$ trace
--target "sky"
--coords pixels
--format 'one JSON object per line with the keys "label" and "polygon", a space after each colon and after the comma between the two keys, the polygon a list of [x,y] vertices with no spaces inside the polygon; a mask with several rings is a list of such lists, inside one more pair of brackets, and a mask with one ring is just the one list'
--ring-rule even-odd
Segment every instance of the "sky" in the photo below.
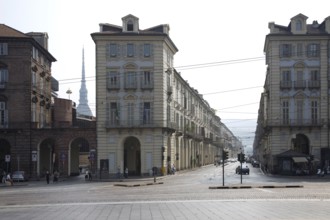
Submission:
{"label": "sky", "polygon": [[[266,35],[269,34],[268,23],[273,22],[280,25],[286,26],[290,23],[290,19],[300,13],[308,17],[307,23],[311,24],[315,19],[321,24],[330,14],[328,0],[311,1],[303,0],[278,1],[264,0],[233,0],[229,1],[213,0],[196,1],[172,0],[163,1],[155,0],[127,0],[123,1],[105,0],[97,0],[92,1],[80,0],[0,0],[0,22],[24,33],[33,32],[47,32],[49,36],[49,51],[57,60],[52,66],[52,74],[59,82],[59,98],[70,98],[79,105],[79,91],[81,83],[82,63],[82,50],[85,49],[85,71],[88,94],[88,104],[95,115],[95,45],[90,34],[99,31],[99,23],[107,23],[122,26],[122,17],[131,14],[139,18],[139,29],[145,29],[162,24],[170,24],[170,37],[179,50],[174,57],[174,66],[184,79],[188,81],[189,85],[197,90],[217,113],[223,122],[242,142],[244,146],[250,150],[253,143],[260,99],[265,79],[266,68],[263,49]],[[73,91],[70,96],[65,92],[69,89]]]}

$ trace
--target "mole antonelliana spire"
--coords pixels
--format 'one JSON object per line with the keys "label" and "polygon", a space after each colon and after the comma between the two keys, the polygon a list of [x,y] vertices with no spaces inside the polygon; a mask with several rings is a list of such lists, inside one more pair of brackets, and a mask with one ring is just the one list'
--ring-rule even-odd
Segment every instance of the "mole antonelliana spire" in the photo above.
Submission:
{"label": "mole antonelliana spire", "polygon": [[87,92],[85,76],[85,72],[84,55],[84,49],[83,47],[82,54],[82,75],[80,93],[79,104],[77,108],[77,111],[78,115],[89,116],[93,116],[93,115],[88,105],[87,94],[89,92]]}

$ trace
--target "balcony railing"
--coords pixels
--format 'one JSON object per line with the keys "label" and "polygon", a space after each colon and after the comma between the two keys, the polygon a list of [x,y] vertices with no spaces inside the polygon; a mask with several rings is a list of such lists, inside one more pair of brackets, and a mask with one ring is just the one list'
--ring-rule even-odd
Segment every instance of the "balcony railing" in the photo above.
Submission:
{"label": "balcony railing", "polygon": [[117,83],[111,83],[108,79],[107,84],[107,89],[112,90],[116,90],[120,89],[120,83],[118,80]]}
{"label": "balcony railing", "polygon": [[322,126],[322,121],[319,119],[290,119],[286,120],[282,119],[283,120],[277,119],[273,119],[275,120],[270,119],[269,120],[265,120],[265,124],[263,124],[267,127],[271,127],[273,126],[275,127],[280,126],[284,127],[289,126],[298,126],[302,127],[315,126]]}
{"label": "balcony railing", "polygon": [[125,80],[125,81],[124,85],[125,89],[137,89],[137,81],[135,80]]}
{"label": "balcony railing", "polygon": [[318,80],[310,80],[312,81],[308,81],[308,88],[312,89],[316,89],[320,88],[320,81]]}
{"label": "balcony railing", "polygon": [[124,128],[141,127],[165,127],[165,123],[157,123],[150,120],[151,121],[139,120],[131,120],[133,121],[127,120],[107,120],[105,124],[105,127],[108,128]]}
{"label": "balcony railing", "polygon": [[297,80],[299,81],[294,81],[294,88],[297,89],[305,89],[306,87],[306,81],[304,80]]}
{"label": "balcony railing", "polygon": [[148,82],[146,82],[142,81],[141,84],[141,89],[153,89],[154,87],[154,86],[152,81]]}
{"label": "balcony railing", "polygon": [[283,89],[291,89],[292,87],[292,81],[280,81],[280,88]]}

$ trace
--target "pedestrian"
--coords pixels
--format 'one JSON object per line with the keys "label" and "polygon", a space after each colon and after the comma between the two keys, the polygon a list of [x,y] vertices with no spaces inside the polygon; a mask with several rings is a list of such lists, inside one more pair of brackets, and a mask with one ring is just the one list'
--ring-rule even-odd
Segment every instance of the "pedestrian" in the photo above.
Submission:
{"label": "pedestrian", "polygon": [[10,173],[8,173],[6,178],[6,182],[9,182],[11,187],[12,185],[13,187],[13,179],[12,181]]}
{"label": "pedestrian", "polygon": [[59,177],[59,174],[56,170],[53,175],[53,182],[57,182]]}
{"label": "pedestrian", "polygon": [[175,165],[173,164],[172,163],[171,172],[173,175],[174,175],[176,171]]}
{"label": "pedestrian", "polygon": [[117,172],[117,177],[119,180],[120,176],[120,167],[118,165]]}
{"label": "pedestrian", "polygon": [[50,180],[50,175],[48,169],[46,172],[46,181],[48,185]]}
{"label": "pedestrian", "polygon": [[125,173],[125,178],[128,178],[128,168],[126,166]]}
{"label": "pedestrian", "polygon": [[6,181],[6,173],[7,172],[3,171],[2,176],[2,183],[5,183]]}

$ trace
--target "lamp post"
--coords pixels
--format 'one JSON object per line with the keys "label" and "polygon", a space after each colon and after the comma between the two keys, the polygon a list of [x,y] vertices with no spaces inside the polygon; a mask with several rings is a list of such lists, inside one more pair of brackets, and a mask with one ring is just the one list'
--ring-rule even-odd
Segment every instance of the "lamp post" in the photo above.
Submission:
{"label": "lamp post", "polygon": [[70,98],[71,93],[72,95],[72,90],[69,88],[66,92],[68,94],[69,100]]}

